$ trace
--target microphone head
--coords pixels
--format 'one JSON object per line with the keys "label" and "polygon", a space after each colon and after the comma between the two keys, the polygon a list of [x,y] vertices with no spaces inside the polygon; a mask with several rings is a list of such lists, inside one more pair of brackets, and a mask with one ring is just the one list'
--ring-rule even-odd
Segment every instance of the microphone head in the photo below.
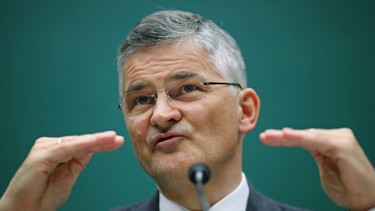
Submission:
{"label": "microphone head", "polygon": [[[199,183],[200,182],[203,184],[204,184],[210,179],[211,173],[209,168],[208,165],[207,165],[203,163],[198,163],[193,165],[192,165],[189,170],[189,172],[188,174],[191,181],[195,184]],[[197,174],[202,174],[201,181],[198,181],[197,176]]]}

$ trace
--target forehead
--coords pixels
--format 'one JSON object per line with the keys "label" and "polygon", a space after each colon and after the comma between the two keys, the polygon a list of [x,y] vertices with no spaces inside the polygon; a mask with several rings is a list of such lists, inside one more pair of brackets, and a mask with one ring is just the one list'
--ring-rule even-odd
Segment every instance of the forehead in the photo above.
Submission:
{"label": "forehead", "polygon": [[207,54],[197,45],[190,42],[183,42],[185,43],[175,44],[170,43],[147,48],[137,52],[127,58],[124,65],[123,86],[124,89],[133,83],[141,81],[144,82],[151,82],[155,83],[160,82],[164,82],[170,78],[170,75],[174,75],[178,72],[185,72],[190,71],[198,74],[203,77],[210,78],[214,77],[216,78],[220,76],[210,63]]}

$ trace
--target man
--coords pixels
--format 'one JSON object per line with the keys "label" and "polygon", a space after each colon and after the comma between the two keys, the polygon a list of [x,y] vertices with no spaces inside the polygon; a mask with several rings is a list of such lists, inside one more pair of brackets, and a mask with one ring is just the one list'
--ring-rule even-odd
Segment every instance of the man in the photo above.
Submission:
{"label": "man", "polygon": [[[205,186],[205,191],[212,210],[300,210],[293,207],[276,202],[257,192],[242,172],[242,147],[244,135],[254,129],[259,115],[260,102],[255,91],[246,87],[245,66],[239,49],[233,38],[211,21],[194,14],[178,11],[161,11],[145,18],[132,30],[120,48],[118,60],[120,83],[120,105],[137,158],[142,167],[155,180],[159,190],[151,200],[119,208],[117,210],[200,210],[200,205],[194,187],[187,177],[187,171],[194,164],[199,162],[206,163],[212,171],[211,179]],[[41,138],[37,140],[30,153],[10,183],[0,202],[0,208],[6,210],[55,210],[65,202],[79,174],[88,163],[93,153],[114,150],[123,144],[124,138],[111,131],[101,133],[57,138]],[[297,130],[287,128],[282,130],[268,130],[260,135],[260,139],[266,144],[273,146],[284,146],[301,147],[310,151],[316,160],[320,170],[322,184],[329,197],[340,206],[353,210],[367,210],[375,207],[375,171],[350,130],[346,129],[323,130],[319,129]]]}

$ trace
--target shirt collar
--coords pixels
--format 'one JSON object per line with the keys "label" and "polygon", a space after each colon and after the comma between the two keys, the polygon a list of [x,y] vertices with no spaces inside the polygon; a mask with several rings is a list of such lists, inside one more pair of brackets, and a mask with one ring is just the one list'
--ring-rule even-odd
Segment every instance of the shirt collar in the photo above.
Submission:
{"label": "shirt collar", "polygon": [[[224,211],[231,210],[233,209],[233,205],[236,205],[236,210],[241,211],[245,211],[246,209],[248,197],[250,192],[249,187],[247,183],[246,177],[244,173],[242,173],[242,178],[240,183],[238,187],[229,194],[222,199],[211,207],[210,206],[210,211]],[[159,192],[159,199],[160,197],[159,205],[160,211],[190,211],[178,203],[172,201]]]}

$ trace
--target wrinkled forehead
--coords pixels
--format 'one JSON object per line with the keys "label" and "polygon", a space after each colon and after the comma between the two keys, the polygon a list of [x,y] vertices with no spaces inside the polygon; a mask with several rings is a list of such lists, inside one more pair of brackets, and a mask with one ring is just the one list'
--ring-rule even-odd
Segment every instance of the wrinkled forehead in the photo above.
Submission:
{"label": "wrinkled forehead", "polygon": [[172,44],[165,44],[158,46],[149,47],[138,51],[128,57],[125,62],[123,67],[122,90],[126,90],[130,86],[135,83],[164,83],[169,80],[190,76],[205,78],[221,77],[210,62],[207,55],[199,46],[185,42],[186,43]]}

